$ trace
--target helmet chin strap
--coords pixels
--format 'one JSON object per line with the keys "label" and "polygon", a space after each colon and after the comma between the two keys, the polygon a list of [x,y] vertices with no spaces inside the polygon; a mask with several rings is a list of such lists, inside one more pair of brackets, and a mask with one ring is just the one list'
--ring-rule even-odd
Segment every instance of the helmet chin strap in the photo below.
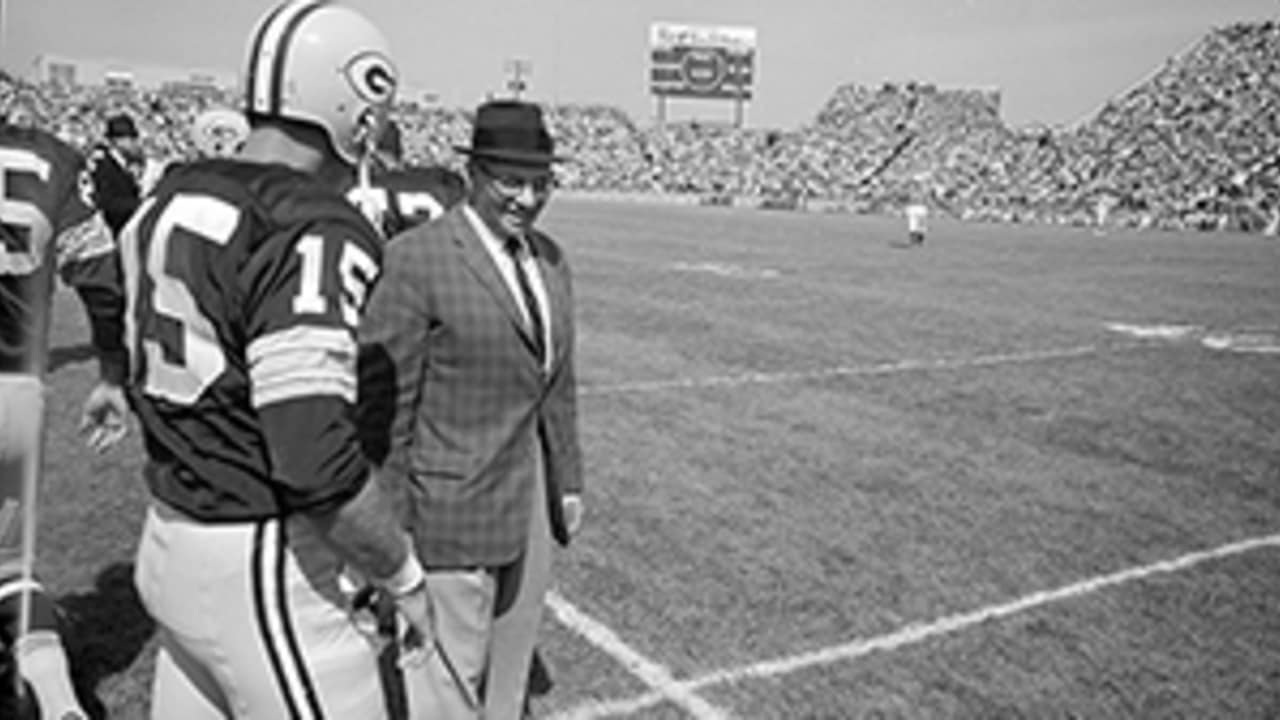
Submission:
{"label": "helmet chin strap", "polygon": [[357,132],[357,142],[360,152],[356,165],[356,186],[352,198],[361,212],[381,234],[385,210],[377,200],[376,192],[371,179],[373,157],[376,143],[376,126],[371,114],[360,120]]}

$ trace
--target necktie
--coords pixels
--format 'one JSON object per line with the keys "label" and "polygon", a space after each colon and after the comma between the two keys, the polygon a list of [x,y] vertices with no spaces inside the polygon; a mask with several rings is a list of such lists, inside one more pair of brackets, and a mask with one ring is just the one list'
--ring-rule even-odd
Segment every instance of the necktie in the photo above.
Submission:
{"label": "necktie", "polygon": [[543,362],[545,358],[545,350],[544,325],[536,297],[532,289],[532,285],[521,260],[521,242],[516,237],[506,239],[505,248],[513,262],[520,291],[530,322],[530,333],[533,338],[534,349],[539,362]]}

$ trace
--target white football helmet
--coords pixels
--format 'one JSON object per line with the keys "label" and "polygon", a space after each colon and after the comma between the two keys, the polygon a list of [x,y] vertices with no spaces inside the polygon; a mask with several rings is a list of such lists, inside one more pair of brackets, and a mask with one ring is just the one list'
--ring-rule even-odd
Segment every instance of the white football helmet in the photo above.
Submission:
{"label": "white football helmet", "polygon": [[225,108],[212,108],[197,116],[191,125],[191,139],[198,153],[203,157],[225,157],[236,153],[247,139],[250,129],[248,122],[241,113]]}
{"label": "white football helmet", "polygon": [[398,76],[384,35],[362,14],[325,0],[290,0],[273,8],[260,20],[249,41],[245,82],[247,114],[282,118],[315,124],[327,132],[337,156],[354,166],[372,146],[395,97]]}

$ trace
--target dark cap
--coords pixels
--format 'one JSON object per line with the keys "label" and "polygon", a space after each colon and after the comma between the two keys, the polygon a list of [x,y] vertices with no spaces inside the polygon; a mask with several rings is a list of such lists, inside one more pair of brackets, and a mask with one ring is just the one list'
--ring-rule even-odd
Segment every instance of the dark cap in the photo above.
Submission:
{"label": "dark cap", "polygon": [[110,117],[107,121],[105,134],[107,138],[137,138],[139,135],[134,122],[130,116],[123,114],[118,114]]}

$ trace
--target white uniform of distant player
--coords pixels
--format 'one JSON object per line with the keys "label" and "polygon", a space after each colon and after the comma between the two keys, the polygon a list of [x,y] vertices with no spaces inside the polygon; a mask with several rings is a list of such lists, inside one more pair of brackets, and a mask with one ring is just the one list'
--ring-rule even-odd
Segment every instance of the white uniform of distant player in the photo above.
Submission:
{"label": "white uniform of distant player", "polygon": [[922,202],[913,200],[905,209],[909,241],[914,245],[923,245],[927,229],[928,207]]}
{"label": "white uniform of distant player", "polygon": [[1109,222],[1110,213],[1117,203],[1116,199],[1112,196],[1108,194],[1102,194],[1095,200],[1094,211],[1094,218],[1095,226],[1093,231],[1095,235],[1102,235],[1106,233],[1106,229]]}

